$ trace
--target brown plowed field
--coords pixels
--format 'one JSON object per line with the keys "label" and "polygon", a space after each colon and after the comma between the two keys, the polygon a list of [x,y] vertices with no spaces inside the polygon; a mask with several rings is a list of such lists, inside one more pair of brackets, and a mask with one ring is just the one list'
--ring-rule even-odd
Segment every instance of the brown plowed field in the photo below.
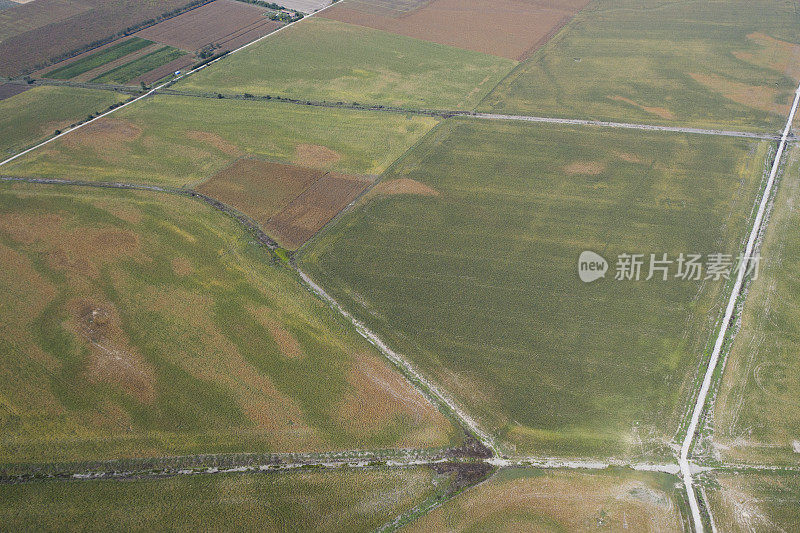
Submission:
{"label": "brown plowed field", "polygon": [[368,178],[334,173],[327,173],[291,202],[287,207],[271,218],[265,226],[265,230],[283,246],[289,249],[296,249],[309,239],[360,194],[371,182]]}
{"label": "brown plowed field", "polygon": [[296,249],[313,235],[360,194],[371,182],[370,178],[328,172],[320,169],[284,164],[243,157],[216,174],[197,188],[198,191],[231,206],[255,220],[282,245],[290,249]]}
{"label": "brown plowed field", "polygon": [[275,163],[256,159],[243,158],[217,173],[210,179],[198,187],[198,191],[229,205],[246,214],[263,226],[274,215],[279,212],[311,185],[324,175],[326,171],[291,165]]}
{"label": "brown plowed field", "polygon": [[549,40],[575,13],[588,4],[589,0],[435,0],[428,3],[405,0],[383,1],[377,6],[360,0],[344,0],[319,15],[324,17],[448,45],[518,60],[523,60]]}
{"label": "brown plowed field", "polygon": [[157,2],[143,2],[138,0],[37,0],[3,11],[0,17],[0,76],[14,76],[24,71],[33,70],[37,65],[48,63],[52,58],[72,51],[84,45],[110,36],[127,28],[186,5],[190,0],[161,0]]}
{"label": "brown plowed field", "polygon": [[2,100],[21,93],[29,89],[30,87],[29,85],[7,84],[0,84],[0,100]]}
{"label": "brown plowed field", "polygon": [[165,44],[188,51],[194,51],[212,43],[217,44],[224,50],[232,50],[273,31],[282,25],[265,17],[265,9],[233,0],[217,0],[213,2],[138,32],[136,36]]}

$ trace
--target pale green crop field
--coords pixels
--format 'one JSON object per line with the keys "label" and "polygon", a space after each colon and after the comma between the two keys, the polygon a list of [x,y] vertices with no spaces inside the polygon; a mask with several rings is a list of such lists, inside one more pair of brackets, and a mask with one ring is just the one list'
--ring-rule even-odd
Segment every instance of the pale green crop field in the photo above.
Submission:
{"label": "pale green crop field", "polygon": [[[730,138],[452,119],[437,128],[381,178],[381,182],[355,208],[301,249],[299,262],[315,280],[448,391],[496,437],[508,453],[567,456],[612,456],[632,459],[671,458],[669,447],[684,415],[695,373],[724,303],[723,281],[645,280],[650,254],[721,253],[737,255],[765,168],[768,143]],[[606,278],[587,285],[577,278],[578,256],[584,249],[601,253],[611,264]],[[616,257],[621,253],[647,254],[641,281],[614,281]]]}
{"label": "pale green crop field", "polygon": [[[42,86],[34,88],[9,98],[0,101],[0,160],[12,155],[33,144],[54,134],[55,130],[67,128],[70,124],[85,120],[89,114],[94,114],[104,111],[112,104],[124,101],[128,96],[108,91],[80,89],[69,87]],[[4,173],[8,167],[1,167]]]}
{"label": "pale green crop field", "polygon": [[795,472],[767,472],[745,471],[747,472],[718,473],[711,476],[704,484],[710,510],[719,531],[734,532],[765,531],[793,531],[800,522],[800,476]]}
{"label": "pale green crop field", "polygon": [[597,472],[574,470],[507,469],[501,471],[489,480],[457,496],[405,528],[404,532],[446,531],[455,532],[492,531],[558,531],[623,530],[660,532],[684,530],[683,525],[689,513],[682,492],[676,489],[678,478],[666,474],[644,473],[621,469],[611,469]]}
{"label": "pale green crop field", "polygon": [[262,101],[224,100],[189,97],[157,95],[138,102],[103,119],[70,134],[3,167],[3,173],[14,175],[96,181],[115,181],[176,186],[191,186],[202,182],[238,158],[246,156],[358,174],[379,174],[437,123],[435,118],[373,112],[331,109]]}
{"label": "pale green crop field", "polygon": [[216,63],[176,84],[176,88],[201,91],[218,91],[228,93],[280,96],[290,98],[435,109],[472,109],[516,65],[515,61],[314,16]]}
{"label": "pale green crop field", "polygon": [[261,247],[229,217],[196,200],[172,195],[101,189],[7,184],[0,186],[0,315],[0,453],[0,464],[140,458],[208,453],[313,451],[397,447],[441,447],[460,440],[451,423],[382,360],[377,352],[342,318],[301,286],[296,276]]}
{"label": "pale green crop field", "polygon": [[503,113],[524,114],[749,130],[774,131],[782,128],[800,75],[796,60],[800,33],[800,16],[793,1],[749,0],[717,1],[695,0],[596,0],[577,15],[566,28],[503,81],[480,105],[478,109]]}
{"label": "pale green crop field", "polygon": [[711,422],[713,443],[724,460],[735,462],[797,465],[799,459],[797,449],[800,438],[800,410],[795,399],[800,395],[800,362],[797,357],[800,346],[800,329],[798,325],[798,296],[800,292],[800,238],[796,230],[800,220],[795,201],[800,203],[800,150],[795,144],[790,151],[761,248],[758,276],[749,287],[741,318],[741,324],[727,358]]}
{"label": "pale green crop field", "polygon": [[0,484],[0,518],[5,528],[46,530],[75,529],[100,529],[106,531],[196,530],[335,531],[369,531],[391,521],[406,510],[418,504],[434,493],[435,487],[431,471],[422,467],[392,470],[373,469],[354,471],[300,471],[285,473],[198,475],[158,479],[40,482],[16,485]]}

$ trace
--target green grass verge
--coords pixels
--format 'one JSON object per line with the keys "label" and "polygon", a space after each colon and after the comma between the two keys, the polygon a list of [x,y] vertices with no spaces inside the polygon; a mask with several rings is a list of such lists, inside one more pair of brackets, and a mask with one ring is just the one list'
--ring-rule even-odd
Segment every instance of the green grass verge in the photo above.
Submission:
{"label": "green grass verge", "polygon": [[472,109],[515,65],[514,61],[353,25],[316,17],[293,26],[177,83],[175,87],[188,90],[232,92],[240,94],[269,95],[301,99],[354,102],[418,108]]}
{"label": "green grass verge", "polygon": [[796,449],[800,433],[800,412],[794,400],[800,393],[800,363],[795,356],[800,348],[797,297],[800,292],[800,238],[795,229],[800,221],[794,202],[800,201],[800,148],[792,146],[789,151],[786,165],[760,252],[761,258],[758,278],[750,283],[741,318],[741,325],[728,355],[714,409],[713,438],[724,460],[735,462],[777,464],[797,464],[800,459]]}
{"label": "green grass verge", "polygon": [[142,57],[117,67],[91,80],[92,82],[101,83],[116,83],[123,84],[148,72],[158,67],[176,59],[186,54],[186,52],[170,46],[166,46]]}
{"label": "green grass verge", "polygon": [[107,480],[47,482],[0,486],[0,517],[6,528],[48,530],[65,529],[100,529],[107,531],[190,530],[340,531],[369,531],[391,521],[407,508],[418,504],[434,492],[433,474],[425,467],[389,470],[300,471],[281,473],[200,475],[148,480],[116,481]]}
{"label": "green grass verge", "polygon": [[[672,457],[667,445],[681,422],[695,372],[724,298],[722,282],[614,281],[616,257],[621,253],[645,253],[644,278],[650,254],[719,253],[738,254],[764,169],[768,143],[730,138],[452,119],[445,122],[385,174],[372,193],[298,254],[300,263],[332,294],[452,394],[513,452],[577,456],[610,455],[643,459]],[[584,249],[599,252],[611,263],[607,278],[587,285],[577,277],[577,259]],[[405,181],[406,194],[383,195],[381,189],[398,191],[400,179],[417,181],[429,189]]]}
{"label": "green grass verge", "polygon": [[796,69],[792,43],[800,42],[800,15],[792,1],[740,0],[721,2],[670,0],[597,0],[577,15],[565,30],[518,68],[480,104],[482,110],[506,113],[520,113],[593,119],[759,130],[778,130],[782,128],[800,75]]}
{"label": "green grass verge", "polygon": [[261,101],[224,100],[157,95],[131,105],[105,119],[53,142],[47,149],[28,154],[3,169],[8,174],[55,177],[71,179],[129,181],[183,186],[202,182],[239,157],[247,156],[359,174],[379,174],[438,122],[434,118],[373,112],[358,112]]}
{"label": "green grass verge", "polygon": [[503,469],[487,481],[455,497],[410,525],[408,532],[440,531],[579,531],[596,529],[650,531],[682,531],[680,493],[675,487],[680,483],[677,477],[665,474],[637,472],[625,469],[613,469],[599,471],[520,469]]}
{"label": "green grass verge", "polygon": [[56,129],[63,129],[75,122],[85,120],[87,115],[103,111],[110,105],[124,101],[128,96],[108,91],[92,90],[64,87],[46,86],[34,88],[12,97],[0,101],[0,159],[10,156],[28,146],[53,134]]}
{"label": "green grass verge", "polygon": [[265,252],[234,220],[195,200],[176,196],[99,189],[5,184],[0,189],[0,291],[7,296],[0,301],[0,375],[4,376],[0,410],[0,463],[58,462],[189,454],[444,446],[459,438],[451,424],[381,360],[379,354],[336,313],[301,287],[294,274]]}
{"label": "green grass verge", "polygon": [[800,475],[796,472],[781,471],[771,472],[760,472],[751,470],[742,472],[720,472],[709,475],[709,479],[704,482],[707,499],[716,527],[719,531],[741,532],[752,531],[792,531],[800,521]]}
{"label": "green grass verge", "polygon": [[86,72],[153,44],[153,42],[148,40],[136,37],[132,37],[79,60],[59,68],[50,71],[44,74],[43,77],[58,79],[71,79]]}

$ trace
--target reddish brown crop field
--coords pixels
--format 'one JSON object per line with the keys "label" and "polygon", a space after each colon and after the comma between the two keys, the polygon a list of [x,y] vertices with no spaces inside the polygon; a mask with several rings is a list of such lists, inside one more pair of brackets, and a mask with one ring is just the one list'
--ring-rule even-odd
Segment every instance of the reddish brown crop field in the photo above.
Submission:
{"label": "reddish brown crop field", "polygon": [[14,76],[50,63],[52,59],[91,43],[108,37],[127,28],[187,5],[190,0],[161,0],[157,2],[143,2],[137,0],[37,0],[26,4],[3,11],[0,16],[0,76]]}
{"label": "reddish brown crop field", "polygon": [[366,177],[333,173],[318,169],[242,157],[198,187],[198,191],[231,206],[255,220],[285,248],[296,249],[311,237],[359,195],[371,183],[371,179]]}
{"label": "reddish brown crop field", "polygon": [[283,246],[289,249],[296,249],[309,239],[368,187],[371,181],[365,177],[332,173],[327,173],[291,202],[287,207],[271,218],[265,226],[265,230]]}
{"label": "reddish brown crop field", "polygon": [[573,15],[587,4],[589,0],[436,0],[427,3],[398,0],[382,2],[378,6],[359,0],[345,0],[320,14],[324,17],[361,25],[434,42],[518,60],[524,59],[550,39]]}
{"label": "reddish brown crop field", "polygon": [[213,43],[218,45],[223,50],[232,50],[273,31],[282,25],[265,17],[265,9],[233,0],[218,0],[145,29],[135,36],[165,44],[188,51],[194,51]]}
{"label": "reddish brown crop field", "polygon": [[326,171],[248,158],[242,158],[216,174],[196,189],[201,192],[231,206],[244,213],[263,225],[274,215],[282,210],[312,184],[317,181],[324,175]]}

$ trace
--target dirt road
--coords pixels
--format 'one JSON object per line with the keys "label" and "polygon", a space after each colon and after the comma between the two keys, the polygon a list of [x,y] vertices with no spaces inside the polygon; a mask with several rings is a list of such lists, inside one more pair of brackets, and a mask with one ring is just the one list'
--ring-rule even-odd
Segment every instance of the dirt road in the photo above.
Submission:
{"label": "dirt road", "polygon": [[722,348],[742,287],[747,270],[745,266],[753,253],[755,244],[761,229],[762,222],[769,202],[777,173],[800,99],[800,85],[798,85],[793,103],[787,120],[761,201],[744,251],[742,265],[738,272],[721,324],[720,328],[704,378],[694,406],[689,426],[681,448],[679,462],[691,509],[696,533],[701,533],[704,529],[697,497],[694,490],[692,477],[693,473],[693,467],[689,461],[689,455],[699,423],[701,415],[704,409],[714,372],[719,361]]}

